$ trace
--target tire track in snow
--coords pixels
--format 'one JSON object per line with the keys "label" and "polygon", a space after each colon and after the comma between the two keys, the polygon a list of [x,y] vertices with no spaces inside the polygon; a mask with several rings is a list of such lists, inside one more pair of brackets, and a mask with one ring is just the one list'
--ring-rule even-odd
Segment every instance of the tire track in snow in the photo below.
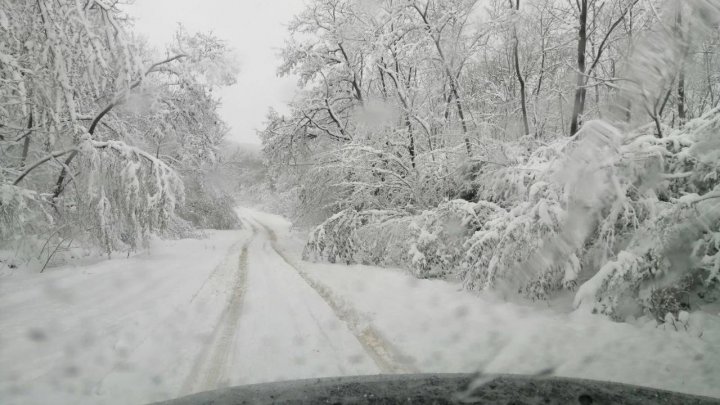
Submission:
{"label": "tire track in snow", "polygon": [[205,288],[209,281],[219,276],[219,274],[224,267],[228,265],[227,262],[230,257],[237,251],[240,246],[247,246],[256,233],[256,229],[253,227],[253,233],[250,237],[243,241],[242,239],[231,246],[226,254],[227,258],[212,270],[212,271],[196,291],[192,295],[189,302],[192,303]]}
{"label": "tire track in snow", "polygon": [[204,348],[196,360],[182,387],[181,393],[186,394],[219,388],[224,382],[227,365],[229,360],[242,311],[242,304],[246,289],[248,247],[256,233],[253,233],[253,237],[246,241],[239,256],[237,269],[232,284],[230,297],[214,328],[209,342]]}
{"label": "tire track in snow", "polygon": [[266,231],[274,251],[293,269],[298,273],[301,277],[325,302],[332,310],[336,317],[345,323],[366,352],[373,360],[377,366],[383,373],[399,374],[420,373],[419,369],[412,364],[412,359],[404,355],[392,344],[382,337],[378,330],[372,324],[365,324],[361,320],[361,315],[328,288],[313,279],[279,249],[277,245],[277,236],[274,231],[263,223],[253,218],[252,220],[261,226]]}

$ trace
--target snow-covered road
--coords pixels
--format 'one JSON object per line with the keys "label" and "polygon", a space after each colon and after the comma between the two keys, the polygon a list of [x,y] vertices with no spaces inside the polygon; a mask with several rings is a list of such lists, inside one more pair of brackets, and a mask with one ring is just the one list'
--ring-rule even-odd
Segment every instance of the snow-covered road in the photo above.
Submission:
{"label": "snow-covered road", "polygon": [[245,229],[208,233],[208,238],[155,242],[149,251],[135,256],[55,269],[44,274],[14,275],[0,279],[0,404],[83,403],[146,403],[223,386],[313,377],[387,373],[491,371],[532,373],[551,368],[559,375],[615,380],[699,394],[720,396],[720,387],[712,381],[720,372],[718,317],[704,319],[702,334],[614,323],[602,318],[500,302],[461,291],[457,285],[439,280],[417,280],[397,270],[367,267],[305,263],[300,260],[300,241],[289,233],[289,224],[279,217],[247,209],[237,209]]}
{"label": "snow-covered road", "polygon": [[81,266],[56,269],[45,274],[7,277],[0,285],[0,403],[46,403],[49,397],[56,403],[142,403],[232,385],[312,377],[408,372],[416,371],[370,325],[360,324],[352,308],[341,307],[329,291],[322,290],[283,257],[276,246],[277,218],[248,210],[239,210],[246,228],[241,231],[212,232],[206,240],[157,241],[151,250],[143,254]]}

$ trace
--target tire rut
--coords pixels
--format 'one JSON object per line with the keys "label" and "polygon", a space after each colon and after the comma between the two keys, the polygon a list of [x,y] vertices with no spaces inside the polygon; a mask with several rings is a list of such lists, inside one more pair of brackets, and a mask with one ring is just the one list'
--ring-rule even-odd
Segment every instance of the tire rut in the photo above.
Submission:
{"label": "tire rut", "polygon": [[260,221],[253,220],[265,230],[271,243],[273,250],[292,268],[298,273],[301,277],[326,303],[332,310],[336,317],[345,323],[366,352],[373,360],[378,367],[383,373],[397,374],[420,373],[419,369],[412,363],[412,359],[404,355],[392,344],[386,340],[374,326],[361,323],[361,315],[335,294],[329,288],[314,280],[289,258],[277,247],[277,236],[274,231]]}
{"label": "tire rut", "polygon": [[196,392],[215,389],[226,383],[224,379],[228,362],[231,356],[235,336],[239,323],[242,310],[243,299],[246,291],[248,247],[252,238],[243,245],[238,261],[238,265],[233,282],[230,296],[226,305],[212,333],[209,343],[205,346],[195,362],[182,387],[181,394],[184,395]]}

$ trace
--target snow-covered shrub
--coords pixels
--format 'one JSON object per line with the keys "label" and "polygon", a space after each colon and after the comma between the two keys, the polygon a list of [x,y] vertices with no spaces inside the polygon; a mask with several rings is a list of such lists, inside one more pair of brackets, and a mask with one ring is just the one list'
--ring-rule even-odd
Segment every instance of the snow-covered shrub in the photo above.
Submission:
{"label": "snow-covered shrub", "polygon": [[[83,228],[75,230],[76,234],[93,238],[107,255],[114,251],[122,251],[133,250],[147,241],[150,234],[163,232],[176,213],[176,208],[184,202],[184,185],[177,173],[165,163],[144,151],[119,141],[97,142],[86,137],[79,150],[79,164],[87,174],[76,190],[84,194],[83,198],[78,200],[59,198],[55,203],[67,223]],[[94,216],[80,218],[89,212]]]}
{"label": "snow-covered shrub", "polygon": [[412,218],[406,214],[401,216],[391,217],[370,222],[356,229],[353,236],[356,253],[354,257],[355,262],[363,264],[393,267],[403,266],[408,260],[409,251],[407,244]]}
{"label": "snow-covered shrub", "polygon": [[[334,215],[313,230],[305,247],[303,254],[304,260],[326,260],[332,263],[357,263],[356,256],[358,252],[358,239],[355,233],[358,229],[371,223],[378,223],[398,215],[398,213],[386,211],[369,211],[359,212],[353,209],[347,209]],[[364,247],[369,250],[373,245]]]}
{"label": "snow-covered shrub", "polygon": [[33,210],[33,206],[37,205],[36,194],[29,190],[8,184],[4,184],[0,183],[0,240],[5,241],[17,240],[21,238],[23,234],[32,230],[28,227],[35,227],[44,219],[37,210]]}
{"label": "snow-covered shrub", "polygon": [[[609,203],[617,200],[612,168],[618,156],[617,145],[619,136],[614,128],[599,122],[590,122],[574,137],[534,147],[533,153],[517,154],[519,160],[513,165],[500,170],[501,181],[491,180],[492,187],[483,189],[480,195],[490,201],[499,201],[505,209],[498,210],[470,239],[465,246],[466,253],[461,264],[464,284],[468,289],[488,289],[499,288],[519,293],[532,299],[544,299],[560,289],[575,287],[580,273],[584,246],[592,239],[597,217],[603,216]],[[529,146],[528,141],[523,139],[519,144]]]}
{"label": "snow-covered shrub", "polygon": [[672,315],[674,319],[678,319],[681,311],[686,311],[690,309],[689,296],[689,292],[680,289],[676,287],[666,287],[652,290],[650,296],[648,304],[650,313],[654,316],[658,323],[664,323],[668,314]]}
{"label": "snow-covered shrub", "polygon": [[453,200],[440,204],[437,208],[424,211],[418,214],[386,219],[381,222],[371,223],[358,229],[355,236],[357,240],[356,244],[364,247],[357,257],[364,263],[400,267],[410,270],[414,275],[420,278],[450,276],[457,273],[458,264],[464,253],[463,244],[481,225],[487,213],[487,207],[462,200]]}
{"label": "snow-covered shrub", "polygon": [[[627,173],[624,178],[637,190],[645,189],[642,200],[638,198],[633,207],[646,207],[643,215],[635,215],[636,231],[626,233],[625,242],[615,257],[611,257],[592,277],[581,286],[575,298],[576,305],[620,319],[644,310],[660,321],[665,319],[665,309],[672,309],[670,303],[680,300],[660,299],[660,292],[683,291],[683,305],[693,306],[693,301],[714,297],[719,286],[718,235],[720,228],[720,210],[717,178],[720,148],[715,139],[720,129],[720,115],[716,108],[704,116],[691,121],[681,130],[677,130],[665,138],[659,139],[645,135],[634,138],[624,148],[628,155],[621,164],[635,168],[635,177]],[[637,164],[641,151],[645,154],[644,165]],[[650,155],[654,155],[654,159],[646,159]]]}
{"label": "snow-covered shrub", "polygon": [[668,266],[654,251],[649,250],[641,254],[624,251],[620,252],[616,260],[606,263],[594,276],[580,287],[575,298],[575,305],[580,306],[589,301],[589,306],[592,311],[605,314],[621,321],[624,315],[637,315],[641,308],[638,302],[634,300],[638,293],[642,283],[652,279],[656,272],[666,271]]}
{"label": "snow-covered shrub", "polygon": [[486,217],[499,208],[490,203],[476,204],[461,200],[452,200],[444,203],[432,210],[427,210],[415,215],[391,211],[364,211],[346,210],[333,216],[313,231],[306,246],[304,257],[307,259],[401,267],[409,270],[420,278],[446,276],[457,273],[458,264],[464,254],[464,243],[482,224]]}
{"label": "snow-covered shrub", "polygon": [[567,215],[559,201],[560,197],[554,187],[547,183],[538,182],[530,189],[529,200],[507,211],[494,206],[489,219],[464,245],[466,251],[461,264],[464,284],[468,289],[489,289],[497,287],[502,284],[533,298],[544,298],[550,293],[574,282],[580,269],[576,252],[571,249],[563,249],[564,258],[559,254],[551,250],[543,251],[546,247],[556,248],[562,246],[562,225]]}
{"label": "snow-covered shrub", "polygon": [[706,288],[698,288],[698,297],[709,302],[714,302],[720,295],[720,234],[717,225],[714,231],[704,233],[703,237],[698,240],[693,244],[692,257],[697,267],[696,275],[699,279],[694,281],[693,285],[698,286],[703,286]]}
{"label": "snow-covered shrub", "polygon": [[640,230],[633,234],[629,244],[579,288],[575,298],[575,305],[608,315],[615,319],[621,320],[628,316],[636,316],[643,312],[648,313],[662,322],[671,302],[667,296],[669,292],[682,292],[682,304],[691,307],[698,301],[712,298],[720,285],[717,271],[716,260],[717,249],[714,245],[718,227],[718,220],[702,225],[695,211],[676,204],[655,217],[649,218]]}
{"label": "snow-covered shrub", "polygon": [[51,228],[52,216],[44,210],[45,206],[33,191],[0,182],[0,272],[5,267],[16,268],[28,258],[37,258],[44,261],[47,257],[44,251],[38,254],[39,248],[43,242],[39,239],[38,235],[46,235],[46,237],[57,237],[53,232],[47,232]]}
{"label": "snow-covered shrub", "polygon": [[459,275],[468,289],[502,289],[534,299],[546,299],[561,290],[578,288],[575,304],[619,319],[628,314],[651,313],[658,302],[650,292],[683,286],[682,291],[700,291],[709,297],[708,289],[716,288],[720,261],[717,231],[720,214],[714,207],[718,159],[712,141],[718,114],[714,112],[701,119],[689,122],[684,130],[659,139],[644,127],[625,136],[605,122],[588,122],[576,136],[537,146],[524,138],[504,150],[516,151],[504,164],[488,172],[488,164],[478,164],[479,175],[471,181],[483,184],[476,195],[478,202],[450,201],[416,214],[377,215],[375,211],[346,210],[332,217],[314,231],[306,250],[306,256],[325,260],[403,267],[420,277]]}
{"label": "snow-covered shrub", "polygon": [[317,227],[311,233],[304,249],[303,256],[303,260],[326,260],[331,263],[340,262],[349,262],[353,260],[354,252],[352,241],[352,233],[360,222],[358,213],[354,210],[345,210],[334,215]]}
{"label": "snow-covered shrub", "polygon": [[[472,289],[502,288],[535,299],[543,299],[562,289],[572,289],[594,274],[625,246],[642,223],[653,217],[660,208],[655,192],[667,188],[658,174],[668,153],[664,142],[651,135],[637,134],[626,143],[618,130],[604,122],[590,121],[573,137],[534,147],[533,153],[519,154],[517,164],[498,171],[501,182],[496,179],[490,181],[493,187],[484,189],[480,195],[491,201],[503,201],[504,210],[484,223],[481,229],[466,243],[466,255],[462,262],[463,279],[466,287]],[[511,193],[496,184],[510,184]],[[532,174],[520,175],[521,170]],[[501,196],[492,195],[496,190]]]}
{"label": "snow-covered shrub", "polygon": [[548,148],[541,146],[541,152],[532,157],[530,151],[538,147],[533,140],[524,138],[517,142],[500,142],[489,139],[480,152],[480,156],[474,158],[472,164],[465,167],[470,172],[463,175],[469,179],[469,184],[474,190],[475,201],[486,201],[494,203],[505,208],[511,207],[527,197],[528,188],[550,160],[545,153]]}
{"label": "snow-covered shrub", "polygon": [[179,213],[180,216],[188,220],[195,228],[202,229],[217,229],[222,230],[237,229],[240,224],[239,220],[234,210],[235,202],[231,196],[227,195],[213,195],[209,194],[194,194],[194,198],[188,198],[182,209]]}
{"label": "snow-covered shrub", "polygon": [[413,217],[410,226],[410,237],[406,242],[409,246],[409,264],[414,274],[421,277],[440,276],[452,273],[457,273],[456,268],[464,253],[463,247],[464,243],[476,230],[480,228],[485,218],[486,211],[484,206],[460,200],[454,200],[439,205],[436,209],[423,211],[420,215]]}
{"label": "snow-covered shrub", "polygon": [[191,223],[195,228],[202,229],[218,229],[222,230],[233,229],[237,229],[240,224],[239,219],[234,210],[235,202],[232,196],[204,181],[204,177],[190,176],[186,176],[184,180],[186,190],[186,197],[185,202],[177,214]]}

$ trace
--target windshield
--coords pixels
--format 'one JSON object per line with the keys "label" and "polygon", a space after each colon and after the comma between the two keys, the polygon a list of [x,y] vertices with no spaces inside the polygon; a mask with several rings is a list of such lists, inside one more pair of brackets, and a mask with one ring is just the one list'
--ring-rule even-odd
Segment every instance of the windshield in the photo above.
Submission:
{"label": "windshield", "polygon": [[143,404],[226,387],[331,377],[472,373],[475,388],[499,374],[519,374],[534,379],[562,377],[628,384],[720,399],[720,0],[269,0],[265,1],[135,0],[0,0],[0,402],[7,404]]}

